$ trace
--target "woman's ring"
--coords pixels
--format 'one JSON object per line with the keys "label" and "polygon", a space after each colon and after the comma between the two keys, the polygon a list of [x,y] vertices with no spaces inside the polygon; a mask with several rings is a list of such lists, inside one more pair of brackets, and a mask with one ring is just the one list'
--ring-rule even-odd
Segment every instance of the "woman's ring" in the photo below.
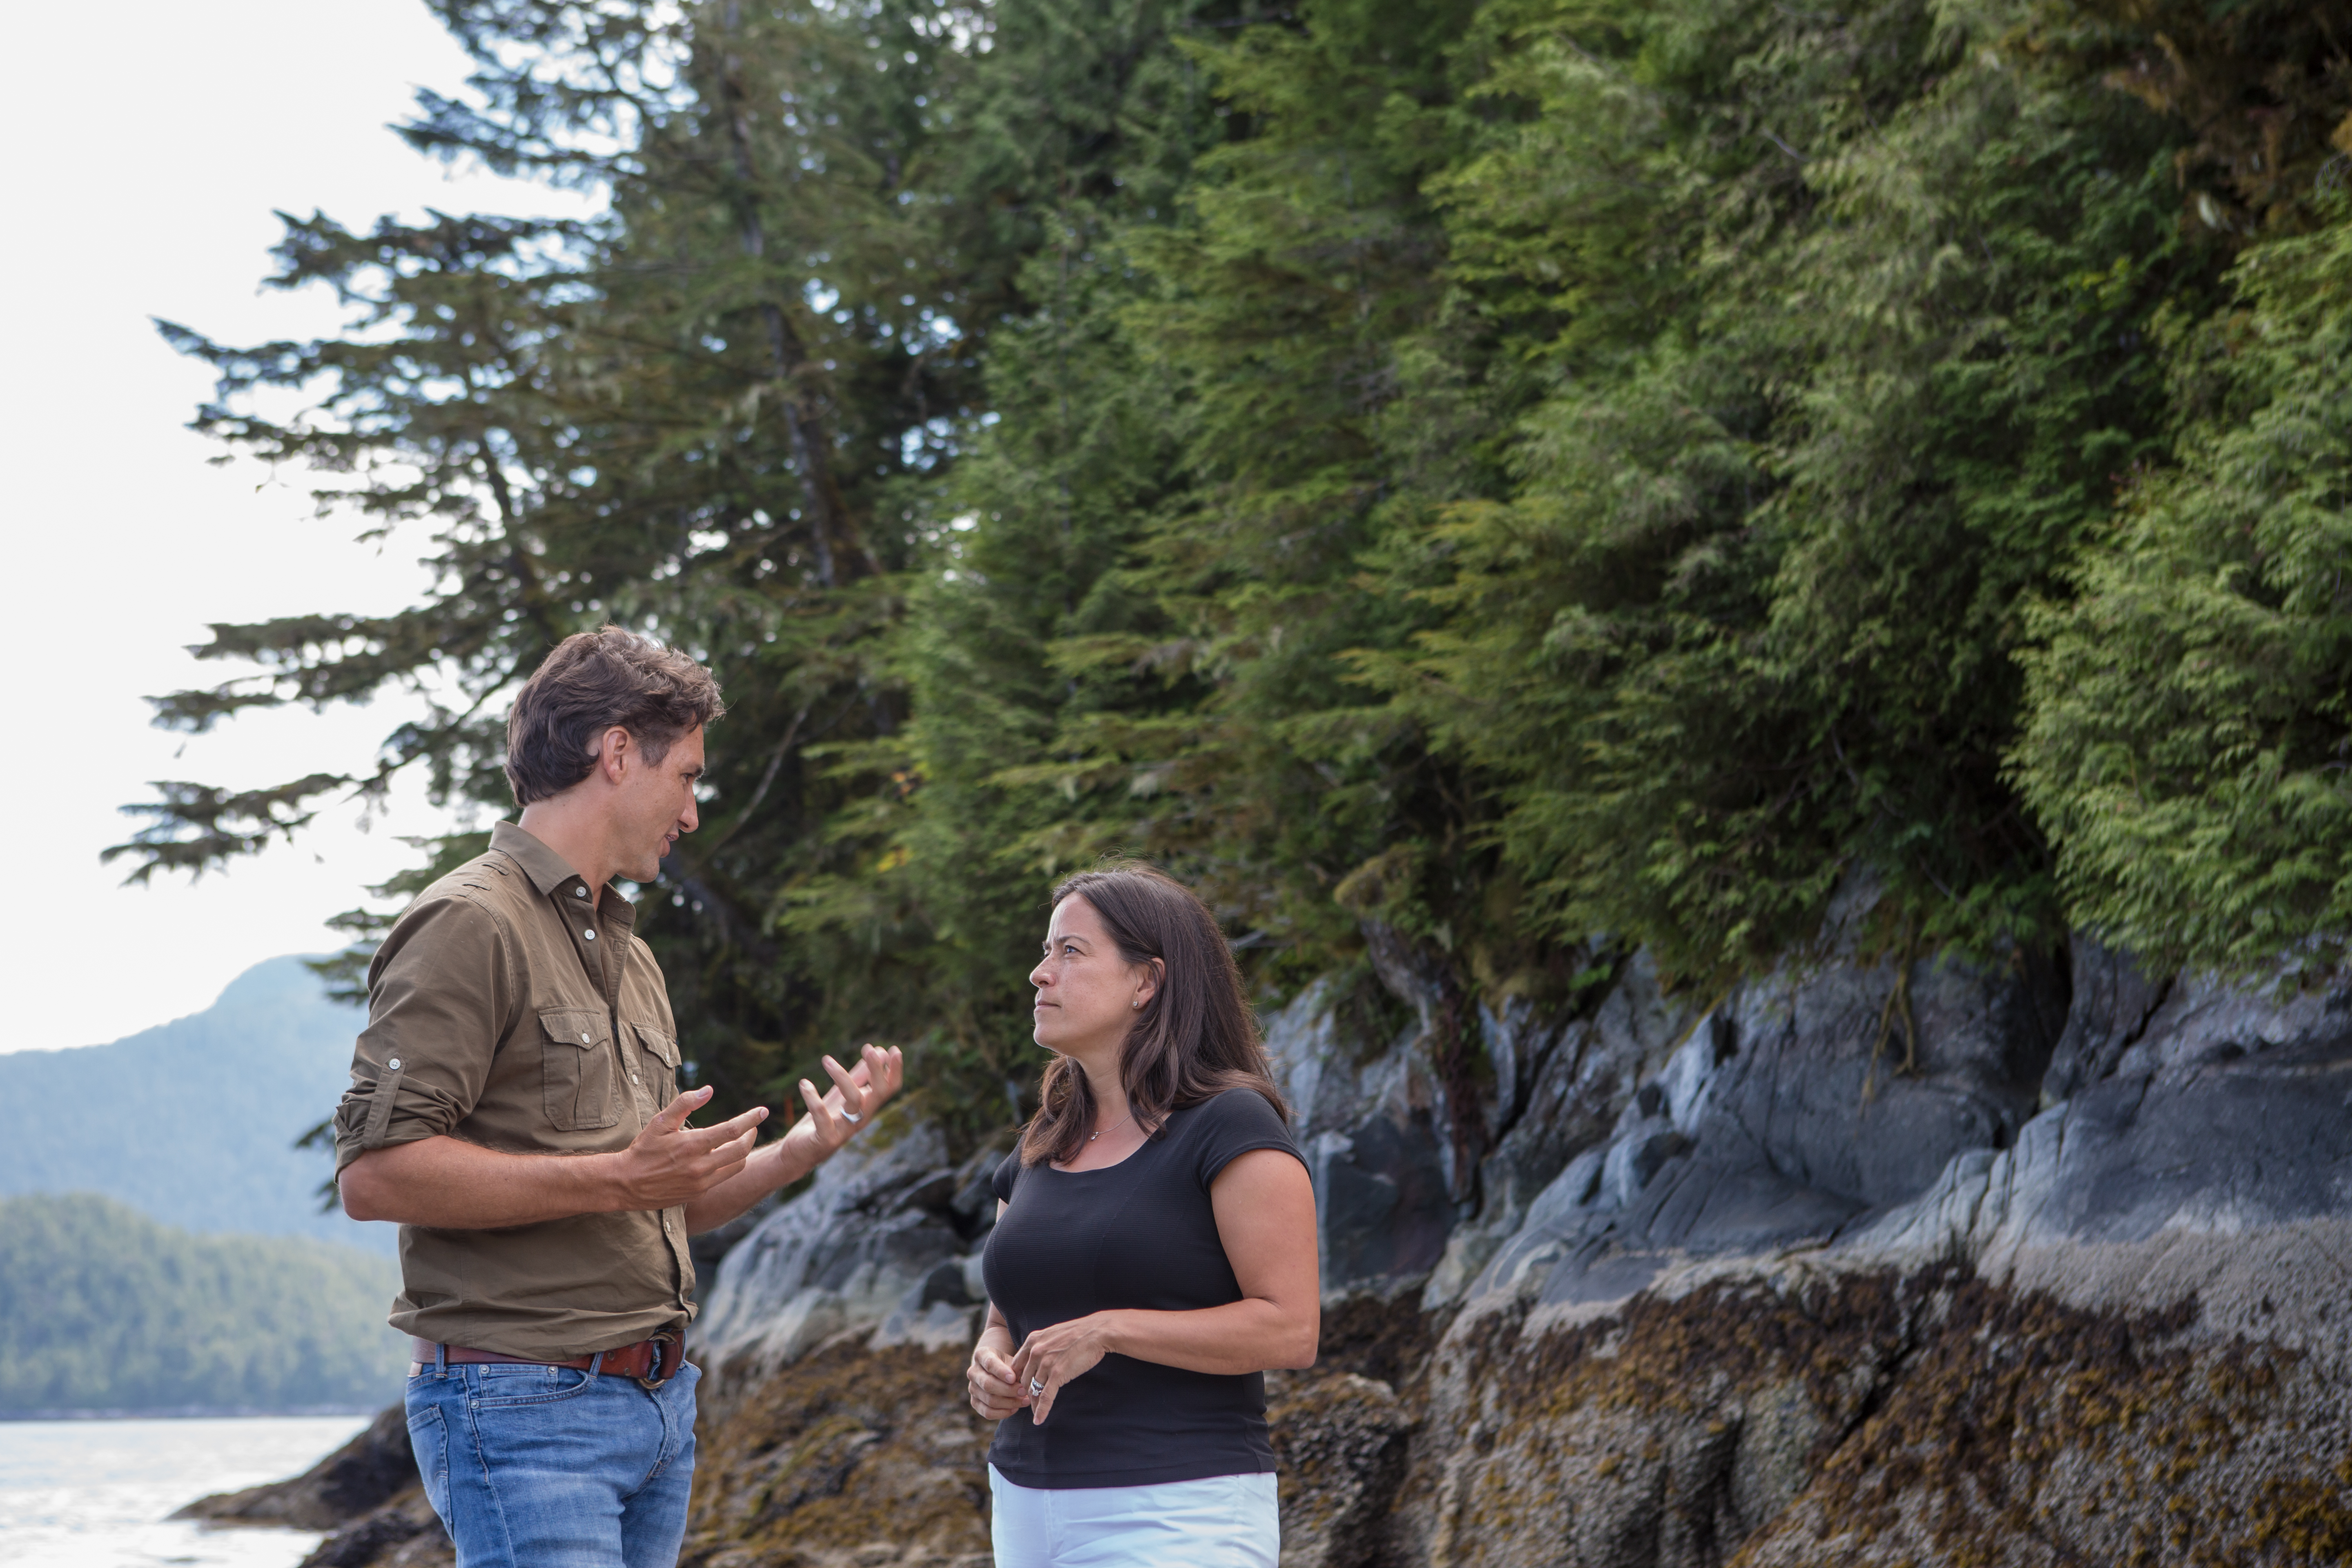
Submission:
{"label": "woman's ring", "polygon": [[840,1119],[853,1124],[860,1122],[862,1119],[858,1113],[845,1110],[838,1112]]}
{"label": "woman's ring", "polygon": [[1043,1380],[1032,1376],[1028,1384],[1028,1391],[1032,1397],[1036,1397],[1042,1395],[1045,1386]]}

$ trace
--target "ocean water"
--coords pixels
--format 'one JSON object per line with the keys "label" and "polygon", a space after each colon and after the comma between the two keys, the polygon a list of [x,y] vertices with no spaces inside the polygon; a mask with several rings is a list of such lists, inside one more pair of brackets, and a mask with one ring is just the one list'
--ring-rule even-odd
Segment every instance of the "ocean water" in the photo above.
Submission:
{"label": "ocean water", "polygon": [[164,1517],[197,1497],[297,1475],[357,1434],[367,1424],[365,1416],[0,1421],[0,1564],[20,1568],[292,1568],[320,1541],[318,1534],[273,1529],[210,1529]]}

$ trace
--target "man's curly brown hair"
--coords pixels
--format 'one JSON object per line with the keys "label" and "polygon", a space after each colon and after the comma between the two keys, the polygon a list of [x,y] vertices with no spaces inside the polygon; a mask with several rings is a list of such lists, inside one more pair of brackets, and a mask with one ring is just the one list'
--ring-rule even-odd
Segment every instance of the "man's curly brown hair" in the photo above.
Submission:
{"label": "man's curly brown hair", "polygon": [[559,795],[583,780],[594,766],[593,743],[605,730],[617,726],[629,731],[650,762],[658,763],[679,737],[722,716],[725,708],[711,671],[682,653],[610,624],[594,632],[575,634],[558,645],[520,692],[509,718],[505,772],[519,806]]}

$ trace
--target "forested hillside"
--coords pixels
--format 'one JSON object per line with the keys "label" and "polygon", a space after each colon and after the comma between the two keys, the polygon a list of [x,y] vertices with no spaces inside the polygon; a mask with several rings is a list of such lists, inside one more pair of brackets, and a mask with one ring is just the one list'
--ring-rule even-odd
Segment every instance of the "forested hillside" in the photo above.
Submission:
{"label": "forested hillside", "polygon": [[318,1191],[333,1168],[328,1150],[295,1147],[303,1133],[328,1117],[347,1082],[352,1041],[363,1020],[358,1009],[331,999],[304,958],[287,956],[258,963],[231,983],[211,1008],[107,1045],[0,1054],[0,1194],[87,1193],[112,1197],[168,1226],[189,1230],[307,1236],[389,1254],[396,1244],[395,1226],[354,1223],[337,1211],[321,1213]]}
{"label": "forested hillside", "polygon": [[0,1199],[0,1415],[76,1410],[283,1409],[323,1405],[372,1407],[397,1392],[406,1345],[383,1322],[398,1278],[390,1261],[307,1238],[189,1235],[156,1223],[111,1200],[87,1194]]}
{"label": "forested hillside", "polygon": [[[649,920],[700,1075],[737,1103],[861,1037],[909,1043],[932,1109],[993,1121],[1031,1075],[1021,979],[1051,878],[1114,850],[1157,857],[1207,889],[1269,996],[1329,973],[1359,1010],[1390,1008],[1376,967],[1419,971],[1455,1020],[1510,992],[1567,1001],[1646,944],[1675,984],[1708,989],[1809,942],[1841,887],[1875,885],[1877,945],[2023,959],[2092,931],[2167,966],[2326,970],[2352,928],[2352,609],[2344,578],[2352,376],[2352,14],[2275,0],[1868,0],[1834,11],[1742,0],[883,0],[847,8],[782,0],[438,0],[479,74],[404,128],[417,149],[604,192],[598,221],[289,219],[277,284],[334,289],[352,310],[348,338],[236,346],[164,328],[222,376],[197,424],[236,451],[324,468],[341,486],[328,527],[382,531],[439,565],[436,592],[399,616],[317,614],[214,629],[226,684],[163,700],[163,722],[199,730],[257,705],[348,700],[415,684],[442,705],[388,737],[378,776],[170,786],[128,853],[136,874],[216,866],[397,769],[424,770],[441,798],[505,805],[498,759],[506,695],[563,634],[614,619],[678,641],[716,666],[728,695],[703,825],[666,868]],[[1454,1026],[1448,1071],[1476,1078],[1475,1031]]]}

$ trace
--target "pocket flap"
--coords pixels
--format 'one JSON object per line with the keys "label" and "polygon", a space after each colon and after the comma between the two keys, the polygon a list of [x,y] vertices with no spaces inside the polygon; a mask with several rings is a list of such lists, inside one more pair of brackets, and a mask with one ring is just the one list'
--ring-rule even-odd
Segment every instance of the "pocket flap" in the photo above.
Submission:
{"label": "pocket flap", "polygon": [[585,1049],[610,1041],[610,1016],[602,1009],[566,1008],[541,1008],[539,1013],[548,1041],[565,1043]]}
{"label": "pocket flap", "polygon": [[654,1026],[640,1023],[634,1026],[646,1049],[657,1057],[667,1068],[676,1069],[680,1064],[680,1052],[677,1043],[672,1036]]}

